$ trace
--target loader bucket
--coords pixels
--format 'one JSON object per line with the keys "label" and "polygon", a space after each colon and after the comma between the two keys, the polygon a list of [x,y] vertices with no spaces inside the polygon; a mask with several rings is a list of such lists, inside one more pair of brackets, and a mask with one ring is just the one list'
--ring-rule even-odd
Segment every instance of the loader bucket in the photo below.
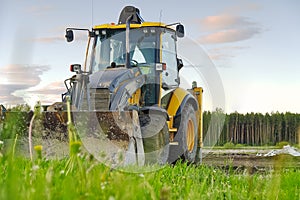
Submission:
{"label": "loader bucket", "polygon": [[143,144],[138,115],[136,111],[121,111],[123,112],[115,111],[83,111],[79,112],[72,112],[73,121],[80,138],[85,148],[91,153],[100,161],[105,163],[113,167],[132,165],[136,164],[142,166],[145,162],[145,158]]}
{"label": "loader bucket", "polygon": [[[119,167],[131,165],[137,165],[142,166],[145,162],[145,158],[142,137],[139,122],[139,117],[137,111],[72,111],[71,114],[75,130],[85,149],[100,161],[112,167]],[[35,118],[33,125],[32,134],[33,138],[41,138],[49,143],[54,140],[64,142],[67,148],[68,134],[67,112],[64,111],[60,112],[55,111],[53,112],[42,112],[39,117]],[[2,125],[3,127],[0,134],[1,139],[13,139],[15,134],[19,134],[19,138],[27,139],[30,121],[34,113],[32,112],[10,112],[6,113],[6,118]]]}

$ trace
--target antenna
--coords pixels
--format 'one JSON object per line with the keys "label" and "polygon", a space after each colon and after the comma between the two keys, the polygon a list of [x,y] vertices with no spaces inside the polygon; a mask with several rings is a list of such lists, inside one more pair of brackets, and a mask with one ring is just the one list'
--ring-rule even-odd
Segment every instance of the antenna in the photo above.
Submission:
{"label": "antenna", "polygon": [[160,13],[159,21],[161,24],[163,10],[161,8]]}
{"label": "antenna", "polygon": [[91,4],[92,8],[91,6],[91,16],[92,14],[91,19],[91,24],[92,26],[90,27],[93,27],[93,6],[94,8],[93,4],[93,0],[90,1],[92,1]]}

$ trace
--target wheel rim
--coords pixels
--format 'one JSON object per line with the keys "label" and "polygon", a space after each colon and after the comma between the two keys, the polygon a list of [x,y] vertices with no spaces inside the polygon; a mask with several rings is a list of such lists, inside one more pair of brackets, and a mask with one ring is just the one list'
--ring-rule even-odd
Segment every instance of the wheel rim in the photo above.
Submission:
{"label": "wheel rim", "polygon": [[194,124],[192,120],[190,118],[187,125],[187,148],[190,153],[193,150],[195,142],[194,139],[195,134],[194,129]]}

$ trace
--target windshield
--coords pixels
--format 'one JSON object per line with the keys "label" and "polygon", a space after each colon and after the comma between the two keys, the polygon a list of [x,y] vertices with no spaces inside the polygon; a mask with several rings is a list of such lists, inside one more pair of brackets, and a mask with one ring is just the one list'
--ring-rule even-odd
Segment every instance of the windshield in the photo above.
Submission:
{"label": "windshield", "polygon": [[[165,63],[167,67],[163,72],[162,75],[163,84],[169,87],[177,87],[179,83],[177,64],[176,45],[176,39],[175,32],[165,28],[157,27],[141,27],[143,28],[130,29],[130,65],[139,67],[143,74],[153,74],[155,70],[155,63]],[[90,63],[90,72],[94,73],[100,70],[104,70],[111,67],[113,62],[115,63],[115,67],[125,67],[126,57],[126,40],[125,42],[126,34],[125,29],[104,29],[100,30],[96,30],[96,37],[93,37],[91,41],[87,59],[87,63]]]}
{"label": "windshield", "polygon": [[[90,55],[92,57],[90,62],[91,64],[90,69],[92,73],[97,72],[95,71],[103,70],[110,66],[113,61],[117,67],[125,66],[126,58],[125,29],[102,29],[99,34],[95,37]],[[160,32],[159,34],[160,29],[153,27],[143,27],[145,28],[134,29],[130,29],[130,57],[131,65],[137,66],[138,64],[145,63],[154,63],[158,62],[158,53],[159,48],[158,44],[159,38]]]}

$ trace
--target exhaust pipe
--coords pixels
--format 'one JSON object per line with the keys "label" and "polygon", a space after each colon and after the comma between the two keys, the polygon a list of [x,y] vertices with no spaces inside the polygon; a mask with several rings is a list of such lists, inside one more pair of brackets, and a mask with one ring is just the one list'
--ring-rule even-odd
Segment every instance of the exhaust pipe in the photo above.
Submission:
{"label": "exhaust pipe", "polygon": [[131,67],[130,62],[130,42],[129,44],[130,40],[129,42],[130,27],[130,23],[133,17],[133,15],[130,15],[126,20],[126,68],[130,68]]}

